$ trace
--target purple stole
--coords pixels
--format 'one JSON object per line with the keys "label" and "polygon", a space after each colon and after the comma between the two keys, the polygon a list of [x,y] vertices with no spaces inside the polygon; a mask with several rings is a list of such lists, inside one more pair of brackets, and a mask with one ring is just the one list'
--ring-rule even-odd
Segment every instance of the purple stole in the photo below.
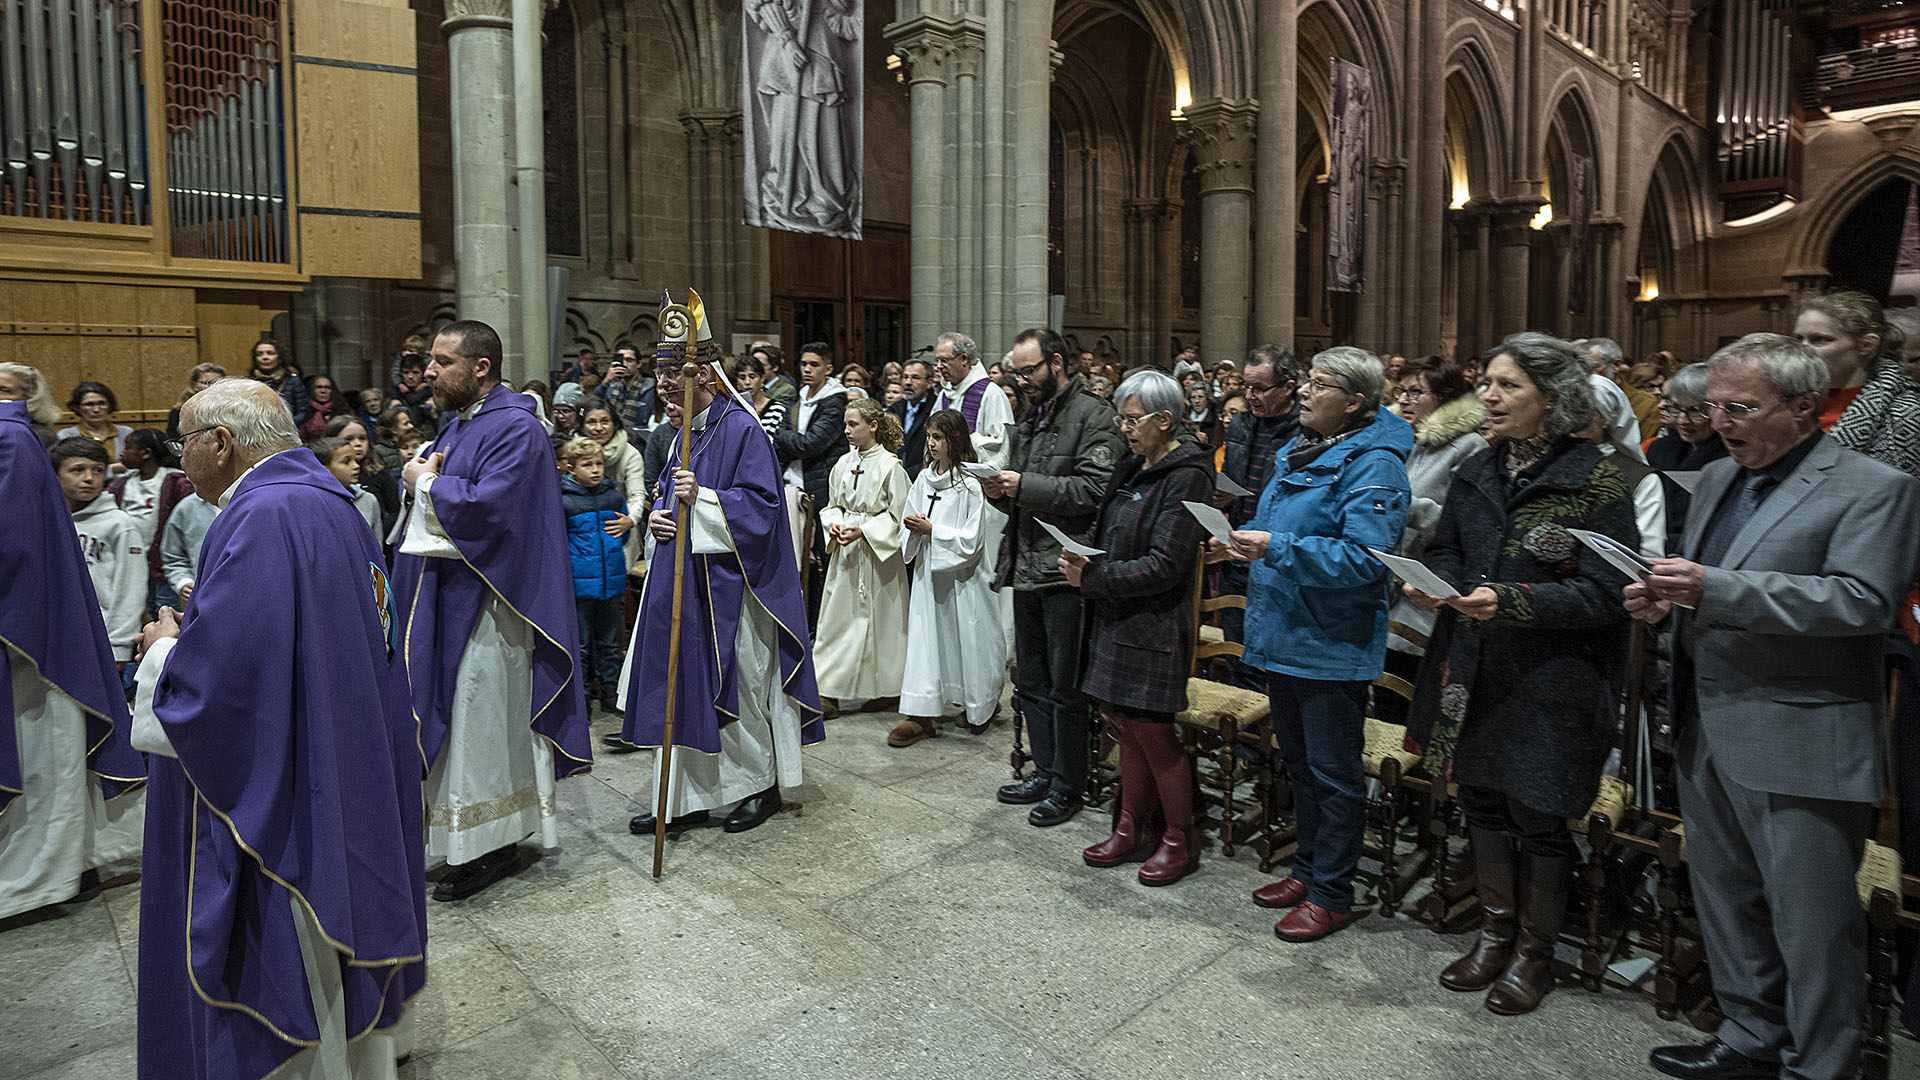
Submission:
{"label": "purple stole", "polygon": [[[993,385],[991,378],[983,378],[972,385],[963,394],[958,408],[970,432],[975,429],[981,402],[987,389]],[[953,408],[950,392],[943,391],[941,396],[942,408]]]}

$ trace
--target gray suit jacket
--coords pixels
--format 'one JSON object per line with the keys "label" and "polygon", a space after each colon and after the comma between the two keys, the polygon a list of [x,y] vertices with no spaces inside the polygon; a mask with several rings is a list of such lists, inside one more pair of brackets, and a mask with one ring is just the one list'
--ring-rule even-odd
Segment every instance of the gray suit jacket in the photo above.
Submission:
{"label": "gray suit jacket", "polygon": [[[1762,792],[1867,803],[1882,797],[1886,767],[1884,641],[1920,565],[1920,481],[1823,438],[1763,502],[1733,540],[1720,567],[1706,567],[1704,589],[1696,611],[1677,610],[1676,633],[1689,635],[1695,664],[1701,731],[1716,762],[1739,785]],[[1729,458],[1704,468],[1681,543],[1683,557],[1696,559],[1706,526],[1741,469]]]}

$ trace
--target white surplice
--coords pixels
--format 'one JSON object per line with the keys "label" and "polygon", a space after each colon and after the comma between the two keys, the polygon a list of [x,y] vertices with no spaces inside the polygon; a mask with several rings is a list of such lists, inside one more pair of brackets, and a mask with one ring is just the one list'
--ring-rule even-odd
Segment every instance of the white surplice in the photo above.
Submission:
{"label": "white surplice", "polygon": [[531,624],[496,595],[488,593],[458,667],[448,729],[442,751],[429,770],[425,783],[427,855],[460,866],[496,849],[536,836],[544,848],[558,847],[552,749],[532,728],[532,658],[536,636]]}
{"label": "white surplice", "polygon": [[[990,383],[982,394],[972,429],[972,441],[976,457],[979,462],[1004,470],[1010,454],[1009,438],[1014,422],[1012,407],[1002,387]],[[967,391],[977,384],[989,379],[986,368],[977,361],[960,383],[942,390],[935,403],[936,410],[949,409],[959,411]]]}
{"label": "white surplice", "polygon": [[[851,450],[836,463],[829,478],[830,504],[819,513],[820,528],[828,537],[829,559],[814,644],[815,673],[821,696],[860,702],[899,694],[906,662],[905,641],[908,601],[906,568],[901,555],[909,481],[897,457],[877,443],[865,450]],[[847,545],[834,545],[830,533],[835,526],[858,526],[862,537]]]}
{"label": "white surplice", "polygon": [[899,697],[902,715],[932,718],[943,715],[948,707],[963,707],[968,724],[979,725],[990,720],[1005,687],[1007,648],[1000,601],[991,588],[993,558],[983,547],[990,520],[997,512],[988,505],[977,483],[958,469],[939,476],[931,464],[918,476],[907,499],[907,515],[924,514],[934,527],[930,536],[908,533],[904,554],[911,567],[913,597],[906,636],[906,674]]}
{"label": "white surplice", "polygon": [[84,712],[74,700],[51,686],[27,656],[6,648],[13,689],[11,706],[23,789],[0,815],[0,919],[70,899],[78,892],[83,872],[140,853],[144,820],[144,790],[105,801],[97,778],[86,770],[87,736]]}
{"label": "white surplice", "polygon": [[[685,746],[674,746],[667,816],[670,821],[697,811],[712,810],[737,802],[775,786],[796,787],[802,783],[801,722],[798,706],[785,694],[779,677],[778,622],[747,590],[744,596],[734,644],[738,718],[720,728],[720,753],[711,755]],[[712,555],[736,551],[714,491],[702,487],[687,515],[690,555]],[[672,566],[663,564],[644,578],[641,605],[648,603],[647,590],[672,590]],[[640,635],[631,636],[620,679],[619,707],[628,708],[627,694]],[[655,751],[649,802],[657,801],[660,782],[660,753]],[[704,411],[692,423],[696,432],[704,428],[707,415]]]}

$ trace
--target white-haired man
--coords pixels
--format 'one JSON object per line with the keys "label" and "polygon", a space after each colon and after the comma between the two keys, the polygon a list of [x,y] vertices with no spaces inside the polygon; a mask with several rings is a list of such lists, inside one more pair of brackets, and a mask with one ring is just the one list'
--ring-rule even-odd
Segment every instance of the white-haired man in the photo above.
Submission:
{"label": "white-haired man", "polygon": [[1884,656],[1886,636],[1917,569],[1913,538],[1920,533],[1920,482],[1826,437],[1817,425],[1830,374],[1816,353],[1783,334],[1749,334],[1709,360],[1706,406],[1730,456],[1703,467],[1677,557],[1654,560],[1652,574],[1624,590],[1628,612],[1649,624],[1674,616],[1674,653],[1670,691],[1682,816],[1686,822],[1690,872],[1717,998],[1725,1018],[1708,1043],[1656,1048],[1649,1062],[1666,1075],[1705,1080],[1855,1076],[1866,992],[1866,927],[1854,880],[1886,776]]}
{"label": "white-haired man", "polygon": [[972,435],[976,457],[982,463],[1004,470],[1008,454],[1008,433],[1014,421],[1010,402],[992,381],[980,359],[978,346],[972,338],[962,333],[950,331],[938,336],[934,352],[934,367],[943,387],[935,402],[935,411],[954,409],[960,411]]}
{"label": "white-haired man", "polygon": [[140,1078],[215,1080],[269,1075],[393,1077],[396,1058],[411,1051],[405,1004],[424,984],[425,911],[420,802],[422,760],[393,643],[398,633],[379,546],[339,481],[300,445],[292,415],[271,385],[228,377],[186,402],[176,446],[195,489],[222,507],[204,539],[204,568],[182,619],[169,607],[143,633],[133,743],[149,754],[150,777],[142,886],[138,1018]]}
{"label": "white-haired man", "polygon": [[1641,442],[1654,438],[1660,431],[1659,405],[1657,397],[1625,382],[1625,373],[1630,366],[1620,345],[1611,338],[1579,339],[1573,343],[1575,350],[1585,361],[1593,373],[1614,383],[1625,394],[1639,427],[1639,438]]}

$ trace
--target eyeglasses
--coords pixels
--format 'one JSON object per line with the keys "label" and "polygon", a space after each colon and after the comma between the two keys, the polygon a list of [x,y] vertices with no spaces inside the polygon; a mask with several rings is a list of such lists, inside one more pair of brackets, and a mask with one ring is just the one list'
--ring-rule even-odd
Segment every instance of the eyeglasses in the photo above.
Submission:
{"label": "eyeglasses", "polygon": [[1243,384],[1243,389],[1249,393],[1263,395],[1276,391],[1285,386],[1286,382],[1264,385],[1248,382]]}
{"label": "eyeglasses", "polygon": [[170,453],[177,458],[183,451],[185,442],[193,436],[212,430],[221,425],[212,425],[185,433],[173,439],[165,440],[165,446]]}
{"label": "eyeglasses", "polygon": [[[1703,422],[1709,420],[1711,416],[1711,410],[1704,405],[1700,405],[1689,407],[1682,407],[1670,401],[1662,401],[1660,408],[1660,412],[1691,422]],[[1737,420],[1740,415],[1731,413]]]}
{"label": "eyeglasses", "polygon": [[1725,413],[1730,420],[1736,422],[1744,421],[1785,399],[1760,405],[1753,405],[1737,402],[1718,402],[1704,399],[1696,410],[1705,416],[1717,411]]}
{"label": "eyeglasses", "polygon": [[1350,393],[1345,388],[1337,384],[1324,382],[1310,377],[1305,384],[1318,390],[1329,391],[1340,393]]}
{"label": "eyeglasses", "polygon": [[1142,421],[1162,414],[1156,413],[1150,413],[1139,416],[1130,416],[1123,414],[1116,414],[1115,418],[1116,426],[1123,431],[1135,430]]}
{"label": "eyeglasses", "polygon": [[1429,395],[1431,391],[1415,387],[1403,387],[1396,390],[1397,398],[1417,400]]}
{"label": "eyeglasses", "polygon": [[1042,361],[1023,367],[1017,367],[1010,369],[1014,378],[1021,382],[1027,382],[1047,361]]}

